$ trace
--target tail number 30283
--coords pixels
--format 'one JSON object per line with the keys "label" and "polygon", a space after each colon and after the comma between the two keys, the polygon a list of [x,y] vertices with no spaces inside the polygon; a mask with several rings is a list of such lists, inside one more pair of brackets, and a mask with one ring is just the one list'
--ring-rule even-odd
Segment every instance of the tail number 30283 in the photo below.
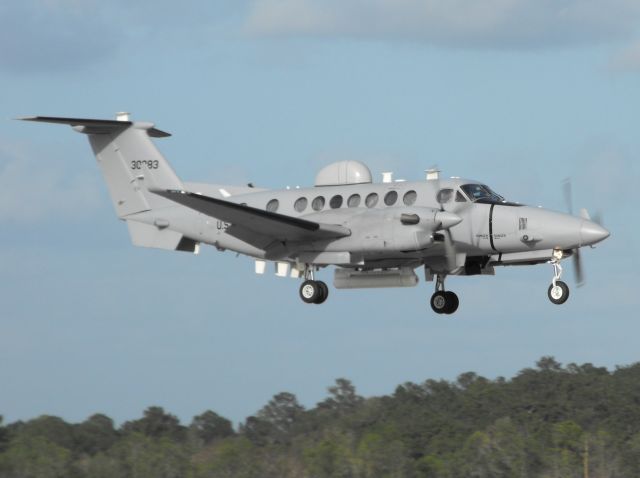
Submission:
{"label": "tail number 30283", "polygon": [[157,160],[134,160],[132,161],[131,162],[131,169],[133,170],[137,170],[145,168],[148,169],[158,169],[159,167],[159,161]]}

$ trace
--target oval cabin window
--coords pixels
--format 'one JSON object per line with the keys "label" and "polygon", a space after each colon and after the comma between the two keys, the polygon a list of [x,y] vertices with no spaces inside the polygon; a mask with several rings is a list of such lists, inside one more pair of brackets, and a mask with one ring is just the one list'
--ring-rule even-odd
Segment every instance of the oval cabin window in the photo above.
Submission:
{"label": "oval cabin window", "polygon": [[312,202],[312,209],[316,211],[319,211],[323,209],[325,204],[325,200],[323,196],[319,196],[315,198],[314,198]]}
{"label": "oval cabin window", "polygon": [[298,212],[302,212],[306,209],[308,202],[306,197],[300,197],[295,201],[294,205],[294,209]]}
{"label": "oval cabin window", "polygon": [[415,190],[410,190],[405,193],[403,197],[403,201],[405,205],[409,206],[414,204],[417,198],[417,194]]}
{"label": "oval cabin window", "polygon": [[336,195],[331,198],[329,205],[330,204],[331,209],[336,209],[341,207],[343,202],[343,199],[341,195]]}
{"label": "oval cabin window", "polygon": [[266,210],[270,212],[276,212],[278,209],[279,205],[279,201],[277,199],[273,199],[269,201],[266,206]]}
{"label": "oval cabin window", "polygon": [[391,206],[395,204],[398,198],[398,193],[395,191],[389,191],[385,196],[384,201],[387,206]]}

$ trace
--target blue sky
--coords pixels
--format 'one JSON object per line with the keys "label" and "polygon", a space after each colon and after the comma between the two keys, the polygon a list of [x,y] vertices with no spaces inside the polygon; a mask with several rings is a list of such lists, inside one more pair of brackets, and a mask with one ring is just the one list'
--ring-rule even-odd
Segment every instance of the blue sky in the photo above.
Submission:
{"label": "blue sky", "polygon": [[[138,417],[148,405],[161,405],[188,423],[192,416],[210,408],[237,422],[258,410],[275,392],[291,391],[308,407],[322,399],[335,378],[349,377],[364,396],[390,393],[398,383],[435,378],[452,379],[469,369],[490,377],[512,375],[545,354],[564,362],[592,362],[610,367],[639,361],[637,212],[640,88],[640,7],[636,1],[532,0],[372,0],[255,0],[207,2],[54,0],[28,0],[0,5],[0,238],[0,412],[7,422],[51,413],[77,422],[98,411],[121,421]],[[377,178],[387,169],[406,179],[421,179],[424,169],[437,164],[445,174],[482,179],[509,199],[563,211],[562,180],[572,176],[575,206],[603,212],[611,238],[583,255],[588,284],[572,290],[568,304],[557,308],[546,299],[551,266],[499,269],[495,277],[450,278],[448,284],[462,299],[455,317],[435,316],[428,306],[432,283],[409,289],[335,291],[321,308],[301,303],[296,280],[254,275],[252,260],[207,248],[198,256],[132,247],[125,225],[117,220],[85,138],[65,127],[17,122],[9,118],[33,114],[107,118],[123,110],[174,134],[157,144],[184,180],[255,184],[270,188],[311,184],[318,168],[337,159],[357,159],[368,163]]]}

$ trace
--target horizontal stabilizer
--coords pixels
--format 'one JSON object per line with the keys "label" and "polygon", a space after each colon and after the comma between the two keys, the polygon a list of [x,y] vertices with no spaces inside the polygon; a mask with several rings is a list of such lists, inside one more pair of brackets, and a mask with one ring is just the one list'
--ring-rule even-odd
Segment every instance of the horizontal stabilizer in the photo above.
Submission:
{"label": "horizontal stabilizer", "polygon": [[[82,127],[81,132],[89,134],[107,134],[117,132],[125,129],[134,124],[132,121],[116,120],[90,119],[57,117],[38,116],[17,117],[18,120],[50,123],[65,124],[75,127]],[[168,133],[152,127],[147,129],[147,133],[152,137],[165,137],[172,136]]]}
{"label": "horizontal stabilizer", "polygon": [[132,242],[135,246],[171,250],[191,252],[198,254],[199,247],[197,242],[184,236],[180,233],[169,229],[158,228],[157,226],[131,220],[126,220]]}
{"label": "horizontal stabilizer", "polygon": [[319,223],[295,217],[280,214],[190,192],[175,190],[150,190],[154,193],[214,218],[232,224],[225,232],[249,243],[264,246],[266,237],[271,241],[302,241],[332,239],[351,235],[350,230],[342,226]]}

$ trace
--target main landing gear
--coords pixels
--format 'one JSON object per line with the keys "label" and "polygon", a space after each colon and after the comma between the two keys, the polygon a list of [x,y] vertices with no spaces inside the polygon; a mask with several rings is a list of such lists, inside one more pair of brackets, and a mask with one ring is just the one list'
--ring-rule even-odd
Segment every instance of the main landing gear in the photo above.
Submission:
{"label": "main landing gear", "polygon": [[299,291],[301,299],[306,303],[310,303],[319,304],[323,303],[327,299],[329,291],[328,287],[325,283],[321,281],[311,280],[305,280],[302,284]]}
{"label": "main landing gear", "polygon": [[550,261],[554,269],[554,275],[552,282],[548,289],[548,297],[551,302],[558,305],[565,303],[569,297],[569,288],[567,284],[560,280],[562,273],[562,269],[559,260],[554,252],[554,258]]}
{"label": "main landing gear", "polygon": [[314,277],[313,269],[307,266],[305,267],[304,276],[305,280],[300,287],[299,294],[302,300],[306,303],[321,304],[328,298],[329,292],[328,286],[324,282],[315,280]]}
{"label": "main landing gear", "polygon": [[458,309],[459,303],[458,297],[453,291],[444,291],[444,276],[438,275],[436,279],[436,291],[431,297],[430,304],[433,311],[439,314],[453,314]]}

